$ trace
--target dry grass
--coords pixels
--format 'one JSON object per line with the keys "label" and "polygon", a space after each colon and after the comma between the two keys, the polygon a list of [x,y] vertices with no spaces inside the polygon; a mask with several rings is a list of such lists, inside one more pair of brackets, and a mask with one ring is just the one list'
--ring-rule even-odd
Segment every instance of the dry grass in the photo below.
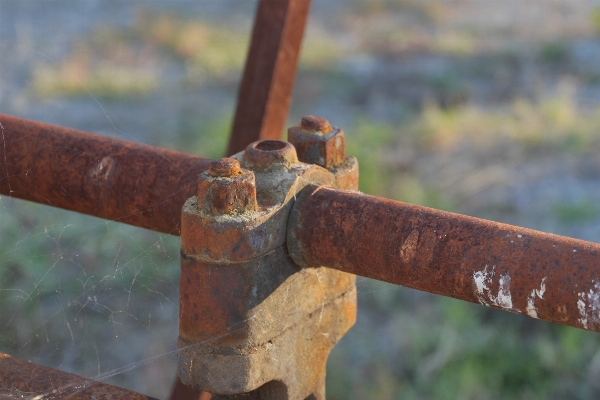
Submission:
{"label": "dry grass", "polygon": [[413,138],[413,143],[439,149],[455,147],[465,139],[475,144],[488,145],[499,139],[513,141],[518,145],[534,148],[539,146],[547,148],[566,149],[576,151],[588,151],[592,145],[599,143],[600,133],[597,127],[600,123],[600,108],[589,111],[580,110],[571,96],[560,94],[534,103],[524,99],[518,99],[506,108],[483,109],[473,105],[468,105],[447,109],[442,109],[434,104],[427,105],[420,116],[408,128],[406,137]]}

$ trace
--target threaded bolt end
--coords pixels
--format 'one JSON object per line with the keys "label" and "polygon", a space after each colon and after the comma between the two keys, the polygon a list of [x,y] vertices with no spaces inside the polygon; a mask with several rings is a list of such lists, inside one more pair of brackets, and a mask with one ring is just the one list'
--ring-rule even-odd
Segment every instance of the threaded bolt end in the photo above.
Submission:
{"label": "threaded bolt end", "polygon": [[328,120],[324,118],[311,115],[306,116],[302,117],[300,126],[302,130],[309,131],[313,131],[320,132],[326,134],[332,132],[333,130]]}
{"label": "threaded bolt end", "polygon": [[208,173],[213,177],[232,177],[237,176],[241,174],[241,168],[239,163],[237,160],[230,158],[224,158],[217,160],[210,163]]}

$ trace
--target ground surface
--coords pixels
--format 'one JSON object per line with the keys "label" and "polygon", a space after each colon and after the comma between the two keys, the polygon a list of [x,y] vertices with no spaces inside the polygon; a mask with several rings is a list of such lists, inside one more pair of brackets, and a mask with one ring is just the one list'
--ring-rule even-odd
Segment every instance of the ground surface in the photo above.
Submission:
{"label": "ground surface", "polygon": [[[361,191],[593,241],[600,241],[600,14],[597,3],[580,1],[429,1],[391,0],[337,1],[314,0],[290,120],[294,124],[302,114],[320,114],[347,131],[350,154],[357,155],[361,164]],[[255,1],[48,1],[0,0],[0,112],[214,157],[221,155],[226,141]],[[0,337],[0,351],[164,398],[174,377],[178,292],[178,239],[1,197],[0,202],[0,319],[4,328]],[[359,320],[330,357],[328,377],[328,398],[420,399],[597,398],[600,390],[600,352],[596,335],[359,278]]]}

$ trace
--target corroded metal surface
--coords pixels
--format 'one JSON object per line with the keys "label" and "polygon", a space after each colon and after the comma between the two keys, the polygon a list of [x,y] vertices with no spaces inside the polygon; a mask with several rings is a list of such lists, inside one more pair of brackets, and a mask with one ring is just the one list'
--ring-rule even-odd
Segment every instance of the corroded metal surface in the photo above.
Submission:
{"label": "corroded metal surface", "polygon": [[313,116],[304,116],[300,125],[292,127],[288,129],[288,141],[295,146],[300,161],[313,164],[319,165],[325,168],[330,169],[344,162],[345,158],[345,138],[343,130],[337,127],[332,127],[326,119]]}
{"label": "corroded metal surface", "polygon": [[[218,399],[244,394],[245,398],[278,399],[304,399],[311,395],[316,399],[325,399],[324,382],[326,361],[331,348],[354,323],[356,315],[356,289],[353,275],[325,268],[299,269],[288,256],[285,244],[288,217],[297,194],[308,184],[335,185],[336,176],[322,167],[298,162],[295,150],[290,144],[272,140],[264,140],[249,145],[246,151],[233,156],[240,164],[240,173],[253,172],[256,183],[256,208],[237,209],[225,214],[211,210],[214,193],[209,190],[199,190],[199,196],[188,199],[182,210],[179,356],[179,376],[183,384],[214,393]],[[238,192],[236,177],[223,177],[223,191],[229,184],[234,192]],[[202,175],[201,181],[211,179]]]}
{"label": "corroded metal surface", "polygon": [[237,107],[227,154],[230,155],[241,151],[250,143],[260,139],[279,139],[283,133],[287,117],[303,34],[310,6],[310,0],[260,0],[256,14],[251,43],[242,80],[239,91]]}
{"label": "corroded metal surface", "polygon": [[198,180],[198,190],[197,197],[202,200],[198,207],[214,215],[220,215],[253,211],[257,209],[255,176],[253,172],[245,169],[241,169],[239,161],[229,158],[225,158],[211,163],[208,170],[200,174]]}
{"label": "corroded metal surface", "polygon": [[252,143],[247,146],[244,152],[244,160],[251,165],[252,168],[260,171],[279,167],[279,163],[285,166],[290,166],[298,162],[297,152],[293,145],[279,140],[261,140]]}
{"label": "corroded metal surface", "polygon": [[600,245],[532,230],[441,211],[348,191],[312,187],[304,189],[298,197],[291,215],[287,243],[293,260],[301,266],[324,266],[429,292],[593,331],[600,332]]}
{"label": "corroded metal surface", "polygon": [[335,187],[338,188],[348,190],[353,190],[357,191],[359,188],[359,165],[356,157],[347,155],[342,163],[330,169],[330,171],[335,177]]}
{"label": "corroded metal surface", "polygon": [[211,160],[183,153],[149,146],[0,114],[0,193],[24,199],[175,235],[179,234],[180,211],[184,202],[197,191],[196,183],[198,174],[206,169]]}
{"label": "corroded metal surface", "polygon": [[201,391],[188,386],[184,385],[178,377],[176,377],[171,392],[169,396],[169,400],[212,400],[210,399],[216,400],[210,393]]}
{"label": "corroded metal surface", "polygon": [[152,398],[132,391],[99,382],[23,360],[14,358],[9,355],[0,353],[0,399],[19,399],[23,398],[32,399],[57,400],[79,400],[90,399],[101,400],[118,399],[147,400]]}
{"label": "corroded metal surface", "polygon": [[288,140],[296,149],[300,161],[307,163],[319,165],[329,170],[335,177],[335,187],[348,190],[358,190],[358,180],[359,176],[358,163],[356,157],[345,155],[345,136],[343,130],[337,127],[333,127],[325,118],[310,115],[303,117],[300,124],[288,129]]}

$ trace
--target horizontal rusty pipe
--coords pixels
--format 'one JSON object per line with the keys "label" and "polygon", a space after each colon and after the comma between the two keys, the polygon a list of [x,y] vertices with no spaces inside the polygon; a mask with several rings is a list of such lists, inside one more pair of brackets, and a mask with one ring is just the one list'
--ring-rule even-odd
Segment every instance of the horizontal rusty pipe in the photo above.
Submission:
{"label": "horizontal rusty pipe", "polygon": [[185,201],[196,194],[198,174],[207,169],[211,160],[201,157],[61,127],[0,114],[0,193],[19,198],[175,235],[179,235],[181,209]]}
{"label": "horizontal rusty pipe", "polygon": [[303,266],[324,266],[383,281],[501,309],[512,312],[593,331],[600,332],[600,245],[588,242],[371,196],[359,193],[327,188],[306,187],[298,197],[292,213],[288,230],[288,247],[294,261]]}
{"label": "horizontal rusty pipe", "polygon": [[0,353],[0,398],[7,399],[27,398],[32,399],[59,399],[68,400],[91,399],[119,399],[142,400],[151,400],[152,398],[126,389],[88,379],[83,377],[47,367]]}

